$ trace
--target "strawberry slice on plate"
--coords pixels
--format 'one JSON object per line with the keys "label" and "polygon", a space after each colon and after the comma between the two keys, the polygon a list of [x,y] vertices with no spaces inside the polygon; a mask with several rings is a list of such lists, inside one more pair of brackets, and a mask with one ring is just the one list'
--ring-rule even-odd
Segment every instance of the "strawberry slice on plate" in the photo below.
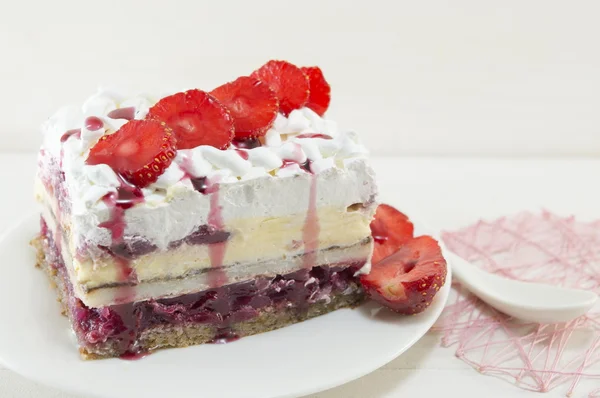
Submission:
{"label": "strawberry slice on plate", "polygon": [[86,163],[90,165],[107,164],[116,172],[135,185],[143,187],[155,182],[158,178],[171,163],[175,156],[176,150],[176,142],[172,130],[163,123],[155,120],[133,120],[128,122],[113,134],[103,136],[91,149]]}
{"label": "strawberry slice on plate", "polygon": [[370,298],[399,313],[406,314],[416,314],[425,310],[431,303],[438,290],[444,285],[447,272],[446,264],[439,246],[436,240],[429,236],[420,236],[409,240],[396,252],[378,263],[374,263],[369,274],[361,276],[360,280]]}
{"label": "strawberry slice on plate", "polygon": [[265,82],[275,93],[279,101],[279,111],[287,116],[292,110],[302,108],[307,103],[309,96],[309,80],[307,75],[298,67],[286,61],[271,60],[257,70],[252,73],[251,76]]}
{"label": "strawberry slice on plate", "polygon": [[309,79],[309,97],[306,106],[321,116],[323,116],[329,106],[331,98],[331,87],[325,79],[321,69],[315,66],[311,67],[302,67],[301,69]]}
{"label": "strawberry slice on plate", "polygon": [[397,251],[403,244],[412,239],[414,231],[414,226],[408,217],[393,207],[386,204],[380,204],[377,209],[375,216],[370,225],[371,230],[374,241],[374,249],[371,262],[374,264]]}
{"label": "strawberry slice on plate", "polygon": [[165,122],[173,131],[177,140],[178,149],[188,149],[203,145],[207,145],[222,149],[226,149],[230,144],[234,136],[234,124],[233,119],[226,107],[211,95],[201,90],[195,89],[179,93],[163,98],[150,109],[147,118],[159,120]]}
{"label": "strawberry slice on plate", "polygon": [[229,110],[234,122],[236,139],[255,138],[264,135],[272,125],[276,117],[279,106],[279,101],[274,91],[265,83],[255,78],[245,76],[239,78],[232,82],[227,83],[211,91],[210,94],[216,98]]}

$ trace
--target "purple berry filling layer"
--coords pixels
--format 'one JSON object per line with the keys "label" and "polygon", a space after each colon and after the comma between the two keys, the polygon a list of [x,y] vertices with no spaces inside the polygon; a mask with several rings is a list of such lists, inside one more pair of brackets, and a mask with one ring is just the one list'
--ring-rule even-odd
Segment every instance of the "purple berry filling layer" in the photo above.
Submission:
{"label": "purple berry filling layer", "polygon": [[[110,255],[128,260],[132,260],[138,257],[154,252],[158,248],[144,238],[125,236],[121,242],[113,244],[109,247],[105,246],[98,247]],[[224,231],[220,231],[209,225],[202,225],[189,235],[182,239],[169,243],[169,249],[176,249],[184,243],[190,245],[200,245],[226,242],[229,238],[231,233]]]}

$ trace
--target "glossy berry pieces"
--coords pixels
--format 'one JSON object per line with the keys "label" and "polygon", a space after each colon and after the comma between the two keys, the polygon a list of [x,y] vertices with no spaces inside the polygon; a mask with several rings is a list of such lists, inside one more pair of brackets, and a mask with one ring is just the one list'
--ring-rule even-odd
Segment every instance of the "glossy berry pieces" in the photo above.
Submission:
{"label": "glossy berry pieces", "polygon": [[155,182],[158,178],[171,163],[175,156],[176,150],[176,142],[172,130],[163,123],[156,120],[133,120],[128,122],[113,134],[105,135],[92,147],[86,162],[89,165],[106,164],[129,181],[139,187],[143,187]]}
{"label": "glossy berry pieces", "polygon": [[233,119],[235,130],[235,139],[253,138],[263,136],[272,125],[276,117],[279,106],[279,101],[274,91],[264,82],[252,77],[245,76],[223,85],[213,90],[210,94],[219,100],[229,111]]}
{"label": "glossy berry pieces", "polygon": [[304,107],[308,100],[309,96],[309,79],[298,67],[286,61],[275,60],[271,60],[251,74],[251,76],[264,82],[274,91],[279,101],[279,111],[283,114],[287,116],[292,110]]}
{"label": "glossy berry pieces", "polygon": [[162,121],[172,129],[177,140],[178,149],[188,149],[203,145],[207,145],[222,149],[226,149],[230,144],[234,136],[234,124],[233,119],[226,107],[211,95],[201,90],[194,89],[184,92],[180,92],[162,99],[150,109],[147,118]]}

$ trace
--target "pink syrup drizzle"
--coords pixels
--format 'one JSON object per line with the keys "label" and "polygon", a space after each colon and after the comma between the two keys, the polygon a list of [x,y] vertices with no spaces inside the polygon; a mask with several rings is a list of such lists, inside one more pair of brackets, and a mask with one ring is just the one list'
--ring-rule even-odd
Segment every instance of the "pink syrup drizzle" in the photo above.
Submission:
{"label": "pink syrup drizzle", "polygon": [[304,153],[300,144],[296,143],[293,143],[294,151],[294,157],[297,158],[302,158],[304,155]]}
{"label": "pink syrup drizzle", "polygon": [[112,119],[120,119],[131,120],[135,119],[135,107],[131,106],[126,108],[121,108],[115,109],[109,112],[107,116]]}
{"label": "pink syrup drizzle", "polygon": [[104,127],[104,125],[103,121],[99,118],[95,116],[90,116],[85,119],[84,124],[87,130],[91,131],[95,131],[99,130]]}
{"label": "pink syrup drizzle", "polygon": [[179,164],[179,167],[184,174],[181,179],[182,180],[195,178],[191,172],[192,166],[193,168],[192,160],[189,156],[185,155],[186,156],[182,156],[182,162],[183,163]]}
{"label": "pink syrup drizzle", "polygon": [[69,130],[62,135],[60,141],[61,143],[65,143],[71,136],[75,136],[76,138],[80,139],[81,135],[81,129],[71,129],[73,130]]}
{"label": "pink syrup drizzle", "polygon": [[[536,324],[517,321],[491,308],[454,283],[453,288],[457,293],[454,301],[448,303],[434,329],[443,332],[442,347],[455,346],[457,357],[483,374],[492,375],[511,381],[520,388],[538,392],[546,392],[562,386],[567,389],[566,396],[574,396],[575,388],[597,388],[600,374],[591,367],[600,360],[600,313],[597,308],[577,319],[565,324]],[[536,214],[527,212],[491,221],[482,221],[457,231],[443,233],[444,242],[454,252],[489,271],[509,278],[591,290],[600,294],[600,221],[582,222],[572,217],[563,217],[547,212]],[[600,388],[589,392],[589,397],[599,396]]]}
{"label": "pink syrup drizzle", "polygon": [[[137,323],[133,303],[136,293],[136,286],[138,282],[137,275],[129,259],[114,254],[115,261],[117,268],[119,280],[125,284],[118,292],[115,298],[116,304],[112,308],[120,317],[126,327],[120,338],[127,351],[120,357],[127,360],[140,359],[147,354],[135,351],[134,346],[137,336]],[[125,210],[130,208],[144,201],[144,197],[140,188],[126,181],[122,176],[118,175],[120,182],[117,192],[106,195],[103,200],[110,210],[110,216],[108,220],[99,224],[99,227],[106,228],[111,231],[112,245],[122,244],[126,225]]]}
{"label": "pink syrup drizzle", "polygon": [[[282,164],[281,168],[285,168],[297,164],[305,171],[312,174],[311,167],[310,169],[311,161],[307,158],[306,161],[301,163],[294,159],[282,159]],[[297,143],[293,143],[294,148],[294,152],[293,156],[295,159],[305,157],[301,146]]]}
{"label": "pink syrup drizzle", "polygon": [[239,340],[241,337],[237,334],[233,332],[229,329],[227,328],[223,328],[225,329],[219,331],[211,342],[213,344],[225,344],[233,342]]}
{"label": "pink syrup drizzle", "polygon": [[127,352],[119,357],[121,358],[119,359],[130,361],[135,361],[140,360],[150,355],[152,353],[150,352]]}
{"label": "pink syrup drizzle", "polygon": [[[207,223],[218,231],[223,231],[225,227],[222,216],[222,207],[219,202],[219,185],[218,181],[212,181],[205,177],[196,177],[191,173],[192,163],[191,159],[187,155],[179,166],[185,175],[181,179],[189,178],[195,190],[204,195],[210,195],[210,206]],[[226,284],[228,280],[227,276],[223,268],[223,261],[225,256],[227,245],[227,241],[208,244],[209,256],[212,270],[209,274],[209,287],[216,288]]]}
{"label": "pink syrup drizzle", "polygon": [[[305,253],[303,259],[303,267],[308,268],[316,267],[317,252],[319,241],[320,226],[317,209],[317,187],[318,179],[316,175],[312,173],[310,158],[302,163],[289,159],[284,159],[281,168],[289,167],[294,164],[298,164],[300,168],[310,174],[309,202],[305,221],[302,232],[302,239],[304,246]],[[300,145],[296,144],[295,149],[296,152],[295,157],[302,158],[302,150]]]}
{"label": "pink syrup drizzle", "polygon": [[309,173],[311,173],[310,166],[310,161],[308,160],[303,163],[300,163],[296,161],[287,159],[283,159],[281,168],[285,168],[295,164],[299,165],[300,168]]}
{"label": "pink syrup drizzle", "polygon": [[[225,285],[227,282],[227,276],[223,268],[223,262],[226,251],[227,241],[216,243],[208,245],[209,254],[212,270],[209,274],[209,284],[211,288],[215,288]],[[213,184],[209,184],[205,192],[211,195],[210,198],[210,208],[208,216],[208,224],[212,226],[217,230],[224,230],[225,228],[222,215],[222,208],[219,202],[219,186],[218,182]]]}
{"label": "pink syrup drizzle", "polygon": [[237,148],[250,149],[251,149],[262,146],[260,139],[258,138],[246,138],[244,139],[234,139],[231,144]]}
{"label": "pink syrup drizzle", "polygon": [[118,119],[133,120],[135,117],[135,111],[136,111],[135,107],[127,107],[123,108],[120,108],[113,110],[107,114],[108,117],[112,119]]}
{"label": "pink syrup drizzle", "polygon": [[295,137],[300,139],[305,138],[318,138],[331,140],[333,138],[332,137],[326,134],[316,133],[308,133],[304,134],[300,134]]}
{"label": "pink syrup drizzle", "polygon": [[[64,210],[62,207],[60,199],[58,203],[59,208],[56,215],[55,215],[58,228],[57,229],[55,239],[55,244],[60,253],[62,249],[62,214]],[[63,145],[69,138],[74,137],[79,139],[81,136],[81,129],[73,129],[67,131],[61,136],[60,140],[61,146],[59,162],[59,168],[63,169],[62,168],[63,161],[64,155],[64,150]],[[63,180],[64,178],[64,174],[61,170]],[[65,189],[64,184],[60,189]]]}
{"label": "pink syrup drizzle", "polygon": [[[110,193],[103,198],[104,203],[110,208],[110,216],[108,220],[99,224],[99,227],[110,230],[112,238],[112,245],[117,245],[123,242],[125,227],[126,227],[125,214],[125,210],[130,208],[144,201],[144,197],[140,188],[127,182],[122,176],[119,176],[120,184],[116,193]],[[120,295],[116,298],[116,302],[121,303],[129,303],[135,296],[135,286],[137,283],[137,276],[134,269],[131,267],[130,260],[119,256],[114,256],[118,267],[120,281],[126,283],[128,287],[120,290]]]}
{"label": "pink syrup drizzle", "polygon": [[236,149],[235,148],[236,153],[242,158],[245,160],[248,160],[249,156],[248,152],[244,150]]}
{"label": "pink syrup drizzle", "polygon": [[64,149],[62,146],[71,136],[73,136],[79,139],[80,139],[81,135],[81,129],[74,129],[66,131],[60,138],[61,146],[60,154],[59,163],[59,167],[62,169],[63,160],[64,156]]}

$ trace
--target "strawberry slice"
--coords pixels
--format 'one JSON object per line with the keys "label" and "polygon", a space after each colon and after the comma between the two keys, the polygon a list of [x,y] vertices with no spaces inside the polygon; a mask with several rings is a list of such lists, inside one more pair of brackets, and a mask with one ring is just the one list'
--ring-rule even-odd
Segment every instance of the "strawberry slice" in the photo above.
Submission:
{"label": "strawberry slice", "polygon": [[409,221],[408,217],[393,207],[385,204],[380,204],[377,209],[375,216],[370,225],[371,230],[374,241],[374,249],[371,262],[374,264],[397,251],[401,246],[413,237],[414,228],[413,224]]}
{"label": "strawberry slice", "polygon": [[188,149],[203,145],[207,145],[222,149],[226,149],[230,144],[234,135],[234,128],[233,119],[227,109],[219,101],[209,94],[200,90],[195,89],[179,93],[163,98],[150,109],[147,118],[161,120],[173,129],[179,149]]}
{"label": "strawberry slice", "polygon": [[176,141],[171,130],[165,124],[155,120],[133,120],[128,122],[113,134],[103,136],[91,149],[86,163],[90,165],[105,164],[111,166],[114,171],[120,174],[126,179],[139,187],[143,187],[155,182],[158,178],[171,163],[175,156],[176,150]]}
{"label": "strawberry slice", "polygon": [[275,93],[279,101],[279,111],[287,116],[292,110],[301,108],[307,103],[309,96],[309,82],[308,77],[304,74],[300,68],[286,61],[271,60],[257,70],[252,73],[251,76],[265,82]]}
{"label": "strawberry slice", "polygon": [[222,85],[209,93],[215,97],[229,110],[234,122],[236,139],[254,138],[265,135],[267,131],[272,125],[276,117],[279,107],[279,103],[274,91],[265,83],[252,77],[241,77],[236,80]]}
{"label": "strawberry slice", "polygon": [[302,67],[301,69],[309,79],[309,89],[310,91],[308,101],[305,106],[306,106],[321,116],[325,113],[329,106],[331,97],[331,87],[325,79],[321,69],[318,67],[314,66],[312,67]]}
{"label": "strawberry slice", "polygon": [[397,252],[380,262],[373,265],[369,274],[360,276],[361,283],[371,298],[396,312],[404,314],[414,314],[422,312],[429,306],[438,290],[444,285],[447,272],[446,263],[442,255],[441,250],[436,240],[429,236],[421,236],[408,240]]}

